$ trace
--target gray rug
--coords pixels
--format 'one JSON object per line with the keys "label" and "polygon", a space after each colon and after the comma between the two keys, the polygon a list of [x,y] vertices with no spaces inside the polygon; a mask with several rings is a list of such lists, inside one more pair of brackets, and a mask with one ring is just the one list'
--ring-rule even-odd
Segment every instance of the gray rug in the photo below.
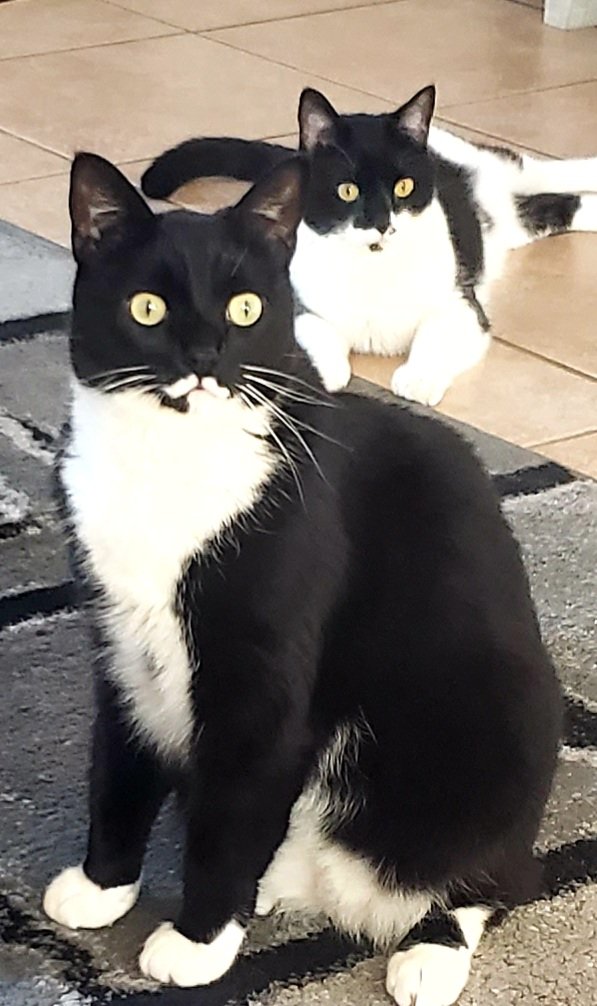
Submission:
{"label": "gray rug", "polygon": [[[50,923],[40,911],[40,892],[57,869],[82,859],[86,827],[85,782],[91,710],[89,651],[84,616],[75,609],[62,538],[49,488],[53,446],[69,394],[64,299],[50,311],[38,310],[34,318],[7,312],[0,330],[0,785],[0,1006],[102,1006],[111,1002],[145,1006],[217,1006],[246,1003],[333,1006],[388,1004],[383,988],[384,960],[363,946],[328,931],[321,920],[256,920],[242,958],[219,984],[204,990],[161,990],[139,977],[135,959],[142,941],[160,919],[173,916],[179,893],[180,834],[173,809],[166,807],[152,838],[142,898],[131,914],[106,932],[74,934]],[[557,782],[537,852],[547,866],[544,898],[518,911],[483,941],[462,1006],[523,1004],[527,1006],[590,1006],[596,1002],[595,961],[597,905],[597,685],[595,633],[595,577],[597,542],[597,486],[533,454],[465,428],[494,477],[508,518],[522,544],[545,637],[559,669],[568,697],[567,725]],[[381,394],[372,386],[354,382],[362,393]],[[36,247],[42,261],[47,248]]]}

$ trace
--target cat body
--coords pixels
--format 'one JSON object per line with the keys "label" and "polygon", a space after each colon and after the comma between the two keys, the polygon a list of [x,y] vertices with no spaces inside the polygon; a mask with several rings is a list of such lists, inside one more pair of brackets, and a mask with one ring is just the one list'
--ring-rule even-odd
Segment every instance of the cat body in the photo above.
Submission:
{"label": "cat body", "polygon": [[[398,395],[433,405],[438,403],[456,376],[481,361],[489,344],[488,304],[492,284],[501,274],[508,251],[544,235],[571,230],[597,231],[597,158],[556,162],[520,156],[507,149],[478,146],[431,125],[435,89],[427,87],[391,115],[339,115],[322,95],[310,89],[303,92],[299,109],[301,148],[312,163],[311,189],[290,272],[297,299],[296,336],[318,368],[328,390],[343,388],[350,378],[349,352],[368,352],[386,355],[410,352],[408,362],[396,369],[391,386]],[[225,174],[255,181],[266,168],[290,155],[284,147],[250,141],[208,139],[189,141],[162,155],[146,172],[141,184],[148,195],[164,196],[189,179],[208,174]],[[397,197],[392,190],[401,178],[415,183],[411,192]],[[348,207],[340,194],[347,181],[355,190]]]}
{"label": "cat body", "polygon": [[391,950],[386,988],[400,1006],[423,994],[430,1006],[454,1002],[466,982],[473,952],[494,908],[518,904],[536,891],[537,873],[531,850],[553,775],[559,732],[559,690],[540,637],[518,551],[486,476],[470,450],[452,431],[432,419],[346,393],[328,396],[293,333],[294,307],[288,272],[307,185],[304,161],[283,163],[232,209],[210,218],[179,211],[155,217],[115,168],[90,154],[76,159],[71,184],[74,251],[78,260],[71,353],[75,373],[70,425],[60,463],[64,502],[99,644],[88,851],[84,864],[64,870],[48,887],[43,904],[50,917],[73,928],[109,925],[131,908],[138,896],[143,853],[153,820],[170,789],[179,792],[186,830],[182,909],[176,923],[163,923],[147,940],[139,962],[146,976],[184,986],[210,983],[232,966],[251,914],[282,908],[324,911],[336,925]]}

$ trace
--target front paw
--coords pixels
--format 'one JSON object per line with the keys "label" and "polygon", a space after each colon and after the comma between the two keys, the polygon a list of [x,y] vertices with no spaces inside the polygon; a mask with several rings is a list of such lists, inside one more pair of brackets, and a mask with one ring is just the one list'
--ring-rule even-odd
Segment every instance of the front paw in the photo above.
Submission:
{"label": "front paw", "polygon": [[43,901],[43,909],[51,919],[71,929],[94,929],[110,926],[129,911],[135,903],[139,895],[140,881],[133,884],[104,889],[98,886],[86,876],[82,866],[65,869],[51,882],[46,890]]}
{"label": "front paw", "polygon": [[194,942],[177,931],[171,922],[162,923],[148,938],[140,955],[139,962],[141,970],[145,975],[162,983],[171,983],[181,987],[189,987],[207,985],[222,977],[229,969],[236,958],[244,937],[244,929],[238,922],[230,921],[214,940],[207,944]]}
{"label": "front paw", "polygon": [[322,381],[326,390],[331,393],[341,390],[347,386],[351,377],[351,368],[349,360],[342,356],[326,358],[325,360],[314,360],[315,365],[319,372]]}
{"label": "front paw", "polygon": [[469,975],[471,959],[471,953],[464,947],[455,948],[423,943],[414,946],[407,950],[395,953],[389,960],[385,987],[398,1006],[452,1006],[457,1000],[465,986]]}
{"label": "front paw", "polygon": [[426,372],[415,367],[409,362],[398,367],[394,372],[391,382],[391,390],[397,395],[406,399],[430,406],[435,406],[440,402],[449,386],[449,382],[445,377],[431,371]]}

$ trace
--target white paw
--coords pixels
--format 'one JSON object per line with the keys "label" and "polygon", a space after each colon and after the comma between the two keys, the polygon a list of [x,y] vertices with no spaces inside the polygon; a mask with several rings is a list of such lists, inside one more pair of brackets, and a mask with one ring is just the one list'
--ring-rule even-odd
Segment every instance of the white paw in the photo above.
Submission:
{"label": "white paw", "polygon": [[406,399],[430,406],[435,406],[440,402],[449,386],[449,382],[445,377],[433,372],[424,372],[407,363],[398,367],[394,372],[391,382],[391,390],[397,395]]}
{"label": "white paw", "polygon": [[467,947],[454,948],[422,943],[404,951],[397,952],[389,959],[385,988],[399,1006],[452,1006],[460,995],[466,984],[470,970],[471,954]]}
{"label": "white paw", "polygon": [[72,929],[93,929],[110,926],[130,910],[138,898],[140,887],[140,880],[134,884],[102,889],[87,877],[81,866],[66,869],[53,879],[46,890],[43,901],[43,909],[52,920]]}
{"label": "white paw", "polygon": [[177,931],[171,922],[162,923],[149,937],[144,946],[139,959],[140,968],[145,975],[162,983],[170,983],[183,987],[200,986],[210,984],[221,977],[228,971],[235,959],[244,937],[244,928],[238,923],[233,921],[228,923],[218,936],[209,944],[197,943],[190,940]]}
{"label": "white paw", "polygon": [[351,376],[351,369],[349,360],[341,356],[312,361],[319,373],[325,388],[329,392],[333,392],[341,390],[346,387],[350,380]]}
{"label": "white paw", "polygon": [[267,891],[260,888],[258,893],[254,910],[254,916],[263,917],[271,914],[276,906],[277,902]]}

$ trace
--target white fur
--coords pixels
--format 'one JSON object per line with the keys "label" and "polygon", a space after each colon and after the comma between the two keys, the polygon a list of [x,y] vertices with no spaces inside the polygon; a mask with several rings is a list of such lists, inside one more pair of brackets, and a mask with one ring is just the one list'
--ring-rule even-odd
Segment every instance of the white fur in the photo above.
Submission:
{"label": "white fur", "polygon": [[[391,385],[396,394],[430,405],[436,405],[456,377],[482,360],[490,341],[471,306],[464,301],[456,282],[456,262],[445,216],[437,199],[416,216],[407,212],[392,215],[390,229],[382,236],[378,230],[364,231],[350,227],[322,236],[303,223],[299,227],[297,247],[291,266],[291,280],[306,313],[297,317],[296,336],[317,367],[328,390],[335,391],[346,385],[350,377],[349,352],[369,352],[388,356],[412,350],[408,362],[396,371]],[[500,277],[508,251],[533,240],[518,218],[514,196],[542,192],[597,192],[597,158],[565,161],[545,161],[525,156],[521,163],[477,146],[434,126],[430,133],[430,146],[447,159],[471,170],[474,196],[481,209],[484,244],[484,270],[476,289],[479,302],[486,308],[494,280]],[[585,195],[573,223],[573,230],[597,231],[597,197]],[[381,251],[370,251],[371,245],[381,246]]]}
{"label": "white fur", "polygon": [[357,935],[364,934],[382,945],[405,934],[427,913],[432,899],[425,893],[394,892],[382,886],[372,865],[363,857],[353,854],[325,835],[324,820],[344,821],[358,810],[358,804],[339,802],[333,788],[346,770],[347,764],[357,758],[361,733],[368,728],[366,724],[350,724],[339,727],[320,759],[314,778],[294,805],[286,837],[260,883],[256,912],[265,915],[275,907],[296,911],[316,912],[326,914],[339,928]]}
{"label": "white fur", "polygon": [[43,908],[47,915],[56,922],[71,929],[94,929],[110,926],[129,911],[137,900],[140,889],[140,882],[107,889],[103,889],[90,880],[84,872],[82,866],[67,868],[55,877],[46,889],[43,901]]}
{"label": "white fur", "polygon": [[183,987],[203,986],[214,982],[229,970],[237,955],[244,938],[244,928],[238,923],[232,920],[209,944],[193,942],[174,929],[172,922],[162,923],[149,937],[144,946],[139,959],[140,968],[145,975],[162,983],[171,983]]}
{"label": "white fur", "polygon": [[268,423],[264,410],[251,411],[236,399],[224,400],[199,390],[190,392],[188,414],[161,407],[152,397],[133,391],[107,395],[75,383],[72,413],[72,439],[63,468],[63,479],[72,508],[78,537],[87,551],[88,569],[104,588],[103,620],[112,647],[110,672],[125,696],[135,728],[167,757],[184,759],[194,727],[189,691],[192,671],[181,625],[175,610],[175,592],[183,569],[191,557],[212,546],[242,512],[251,509],[276,462],[266,444],[251,432],[265,433]]}
{"label": "white fur", "polygon": [[394,954],[389,960],[386,981],[386,989],[399,1006],[452,1006],[461,994],[468,979],[472,958],[480,939],[490,911],[482,907],[459,908],[454,913],[467,943],[466,947],[453,948],[434,944],[422,943]]}

